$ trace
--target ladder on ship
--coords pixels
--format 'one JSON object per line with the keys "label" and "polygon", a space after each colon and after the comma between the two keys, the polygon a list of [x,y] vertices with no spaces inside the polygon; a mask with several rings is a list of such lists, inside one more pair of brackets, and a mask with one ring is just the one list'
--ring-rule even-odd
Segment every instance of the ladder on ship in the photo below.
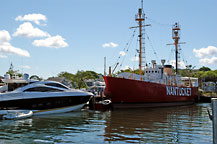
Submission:
{"label": "ladder on ship", "polygon": [[146,60],[145,45],[145,27],[144,23],[145,25],[145,20],[143,23],[144,26],[141,27],[141,68],[143,71],[146,65]]}

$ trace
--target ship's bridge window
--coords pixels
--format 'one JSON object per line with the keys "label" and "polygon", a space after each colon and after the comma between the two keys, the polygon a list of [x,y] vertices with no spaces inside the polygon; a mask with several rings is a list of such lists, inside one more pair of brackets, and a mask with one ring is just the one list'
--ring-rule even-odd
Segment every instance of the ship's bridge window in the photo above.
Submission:
{"label": "ship's bridge window", "polygon": [[32,87],[34,88],[30,88],[23,91],[26,92],[59,92],[64,90],[62,90],[57,89],[46,87]]}
{"label": "ship's bridge window", "polygon": [[45,85],[57,87],[67,89],[69,89],[63,85],[56,83],[46,83]]}

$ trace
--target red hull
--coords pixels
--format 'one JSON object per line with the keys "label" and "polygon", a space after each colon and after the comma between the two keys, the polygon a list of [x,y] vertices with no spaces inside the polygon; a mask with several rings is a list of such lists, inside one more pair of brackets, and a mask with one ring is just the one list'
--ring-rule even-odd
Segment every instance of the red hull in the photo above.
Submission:
{"label": "red hull", "polygon": [[165,85],[161,84],[148,82],[137,80],[127,79],[114,77],[104,76],[104,79],[106,84],[105,95],[111,98],[111,100],[114,106],[121,107],[125,107],[125,106],[129,107],[133,104],[135,105],[132,107],[144,107],[163,106],[170,106],[177,105],[192,104],[196,100],[198,93],[198,88],[196,87],[186,87]]}

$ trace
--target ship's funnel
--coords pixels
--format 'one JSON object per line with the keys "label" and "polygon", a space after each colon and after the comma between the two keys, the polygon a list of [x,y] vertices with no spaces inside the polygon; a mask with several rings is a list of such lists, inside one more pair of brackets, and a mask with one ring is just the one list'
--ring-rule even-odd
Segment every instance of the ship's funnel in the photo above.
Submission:
{"label": "ship's funnel", "polygon": [[171,75],[169,76],[173,75],[172,69],[172,65],[165,65],[164,68],[164,74],[167,75]]}
{"label": "ship's funnel", "polygon": [[164,67],[165,61],[165,59],[161,59],[162,66]]}
{"label": "ship's funnel", "polygon": [[153,70],[156,63],[156,60],[152,60],[151,62],[153,66]]}

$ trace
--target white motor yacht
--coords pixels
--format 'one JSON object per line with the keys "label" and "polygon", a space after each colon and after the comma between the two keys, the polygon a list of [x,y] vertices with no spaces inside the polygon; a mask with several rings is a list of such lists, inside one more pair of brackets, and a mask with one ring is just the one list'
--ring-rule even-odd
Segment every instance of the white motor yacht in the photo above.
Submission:
{"label": "white motor yacht", "polygon": [[[67,112],[81,109],[90,99],[93,95],[92,93],[87,92],[70,88],[66,86],[61,83],[53,81],[33,81],[35,82],[27,81],[22,81],[22,84],[17,81],[18,83],[14,84],[12,81],[14,80],[6,80],[7,82],[11,82],[4,86],[9,88],[6,89],[10,89],[13,91],[7,91],[0,93],[0,108],[1,112],[0,115],[4,113],[4,109],[5,111],[14,110],[32,110],[34,115],[44,114],[59,113]],[[8,87],[13,84],[14,87],[14,85],[23,85],[14,90]]]}

